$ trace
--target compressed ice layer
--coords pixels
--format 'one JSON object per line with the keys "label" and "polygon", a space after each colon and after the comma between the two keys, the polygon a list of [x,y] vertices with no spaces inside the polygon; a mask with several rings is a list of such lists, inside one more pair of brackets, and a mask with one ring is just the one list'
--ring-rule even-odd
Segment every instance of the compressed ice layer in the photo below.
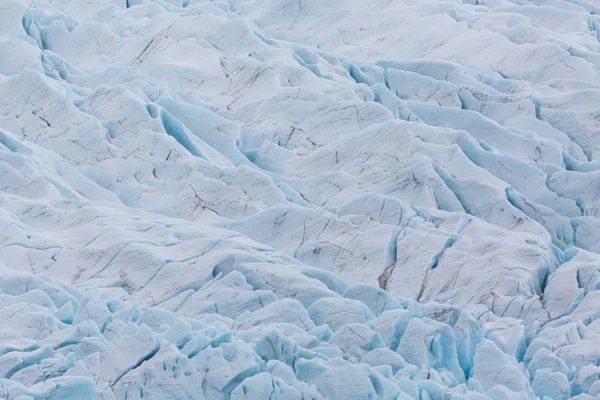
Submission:
{"label": "compressed ice layer", "polygon": [[0,1],[0,368],[0,394],[8,399],[349,399],[539,399],[596,398],[600,395],[600,304],[597,105],[599,99],[597,6],[588,2],[494,2],[306,1],[101,0],[71,2],[62,0]]}
{"label": "compressed ice layer", "polygon": [[[275,398],[375,398],[396,399],[401,394],[411,396],[431,392],[463,398],[474,397],[478,391],[486,398],[479,385],[474,390],[465,385],[465,366],[474,363],[469,386],[481,379],[483,387],[508,378],[486,373],[486,369],[504,367],[486,356],[490,349],[505,357],[507,365],[515,364],[516,377],[525,383],[515,391],[531,391],[526,374],[516,368],[516,359],[501,352],[491,341],[482,339],[479,326],[473,318],[456,308],[449,309],[461,322],[450,325],[427,318],[431,309],[414,302],[394,306],[375,317],[362,302],[345,298],[329,291],[307,310],[299,303],[290,299],[282,299],[251,312],[247,311],[234,319],[208,312],[191,319],[172,312],[119,300],[101,300],[45,277],[4,269],[1,275],[0,315],[3,321],[0,366],[4,379],[0,383],[11,399],[26,395],[36,399],[88,398],[263,398],[268,391]],[[308,315],[331,316],[354,308],[363,306],[363,321],[337,326]],[[476,351],[465,358],[459,356],[458,340],[472,342]],[[205,285],[207,289],[237,272],[219,274]],[[285,270],[295,268],[283,267],[281,279],[294,279]],[[215,307],[227,306],[228,299],[215,302]],[[473,331],[465,335],[466,325]]]}
{"label": "compressed ice layer", "polygon": [[[485,324],[458,308],[435,303],[399,302],[374,315],[363,302],[341,296],[327,288],[307,310],[300,302],[287,298],[277,299],[271,290],[247,288],[253,272],[213,272],[214,276],[195,292],[200,295],[213,293],[213,287],[234,280],[245,285],[230,286],[232,291],[270,294],[276,301],[231,318],[212,312],[201,313],[192,318],[171,311],[120,300],[101,300],[47,277],[4,269],[0,283],[0,317],[3,321],[0,369],[4,377],[0,383],[11,399],[26,396],[36,399],[91,398],[263,398],[267,392],[274,398],[312,398],[316,399],[375,398],[390,399],[419,397],[494,399],[501,394],[510,398],[534,398],[541,393],[552,397],[594,392],[598,368],[588,362],[574,363],[583,353],[593,357],[593,340],[577,339],[567,346],[561,344],[561,331],[579,328],[586,337],[595,333],[580,321],[524,332],[531,344],[526,355],[514,355],[503,349],[503,341],[513,340],[510,325],[532,330],[519,320],[495,317]],[[281,266],[280,277],[282,283],[295,281],[298,265]],[[226,309],[235,299],[223,297],[214,300],[214,309]],[[339,315],[349,315],[345,323],[335,323]],[[528,353],[539,343],[547,343],[532,355]]]}

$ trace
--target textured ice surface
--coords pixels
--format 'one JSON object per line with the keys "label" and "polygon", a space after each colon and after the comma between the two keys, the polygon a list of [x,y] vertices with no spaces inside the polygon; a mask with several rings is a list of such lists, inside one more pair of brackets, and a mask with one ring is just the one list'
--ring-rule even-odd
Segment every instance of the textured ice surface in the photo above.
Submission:
{"label": "textured ice surface", "polygon": [[600,7],[587,0],[411,0],[0,0],[0,399],[126,399],[418,399],[423,400],[600,399]]}

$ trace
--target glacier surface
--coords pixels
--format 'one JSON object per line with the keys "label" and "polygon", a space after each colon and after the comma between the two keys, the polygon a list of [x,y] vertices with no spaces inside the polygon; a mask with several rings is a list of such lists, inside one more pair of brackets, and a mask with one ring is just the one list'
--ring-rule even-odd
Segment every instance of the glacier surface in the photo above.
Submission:
{"label": "glacier surface", "polygon": [[587,0],[0,0],[0,400],[222,399],[362,399],[419,400],[600,399],[600,5]]}

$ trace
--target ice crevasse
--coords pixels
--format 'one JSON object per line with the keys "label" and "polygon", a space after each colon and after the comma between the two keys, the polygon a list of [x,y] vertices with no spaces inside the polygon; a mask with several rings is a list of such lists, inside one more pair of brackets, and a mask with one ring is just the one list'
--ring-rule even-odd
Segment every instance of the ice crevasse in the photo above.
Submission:
{"label": "ice crevasse", "polygon": [[0,0],[0,400],[77,399],[363,399],[418,400],[600,399],[600,24],[598,4],[583,0],[412,0],[225,0]]}

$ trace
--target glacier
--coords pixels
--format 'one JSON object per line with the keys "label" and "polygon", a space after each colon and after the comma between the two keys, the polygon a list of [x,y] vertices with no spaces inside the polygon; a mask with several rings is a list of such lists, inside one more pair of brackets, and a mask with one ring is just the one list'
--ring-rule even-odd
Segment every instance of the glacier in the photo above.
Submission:
{"label": "glacier", "polygon": [[600,400],[600,5],[585,0],[0,0],[0,400],[243,399],[529,400]]}

